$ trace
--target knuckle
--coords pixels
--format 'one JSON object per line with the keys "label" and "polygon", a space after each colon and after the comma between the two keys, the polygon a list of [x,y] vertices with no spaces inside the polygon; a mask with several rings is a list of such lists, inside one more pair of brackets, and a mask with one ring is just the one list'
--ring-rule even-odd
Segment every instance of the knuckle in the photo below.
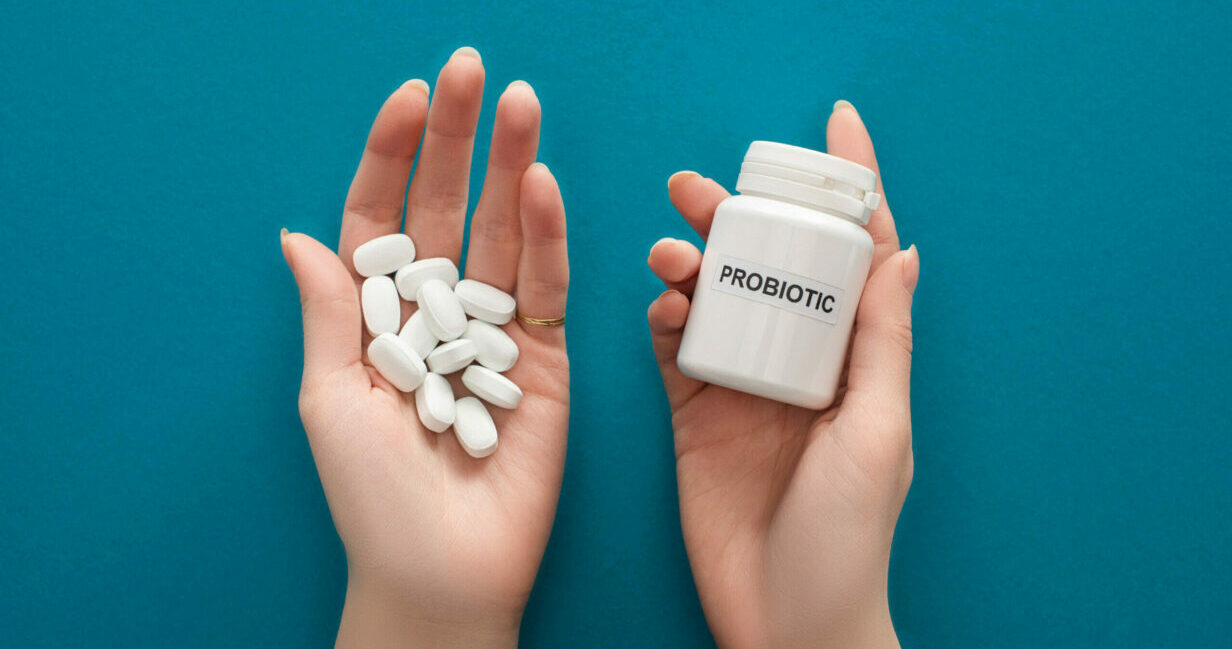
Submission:
{"label": "knuckle", "polygon": [[301,301],[301,313],[305,320],[315,317],[333,318],[348,315],[355,304],[354,296],[348,296],[335,294],[325,295],[313,295],[304,295]]}
{"label": "knuckle", "polygon": [[872,235],[874,241],[874,245],[879,248],[879,252],[884,252],[888,255],[898,251],[900,248],[899,238],[896,232],[892,228],[887,231],[880,230]]}
{"label": "knuckle", "polygon": [[531,293],[541,295],[556,295],[568,292],[569,284],[569,278],[567,272],[562,275],[532,280],[529,287]]}
{"label": "knuckle", "polygon": [[869,328],[874,334],[898,346],[909,355],[913,352],[913,342],[912,327],[910,319],[902,318],[893,318],[878,321],[871,324]]}
{"label": "knuckle", "polygon": [[498,212],[487,214],[479,214],[473,219],[472,230],[474,235],[484,240],[502,244],[521,244],[521,234],[520,229],[517,225],[516,215],[503,214]]}
{"label": "knuckle", "polygon": [[887,476],[897,476],[897,480],[903,480],[903,472],[907,471],[906,480],[910,484],[913,459],[912,440],[912,428],[909,407],[897,400],[881,398],[866,394],[854,401],[860,411],[861,418],[870,423],[870,431],[876,433],[869,436],[870,444],[867,458],[873,473],[883,479]]}
{"label": "knuckle", "polygon": [[914,474],[914,464],[913,457],[908,453],[906,464],[899,474],[899,493],[904,495],[908,491],[912,483]]}
{"label": "knuckle", "polygon": [[343,211],[343,219],[383,223],[401,216],[401,208],[379,202],[347,198]]}
{"label": "knuckle", "polygon": [[467,205],[468,195],[465,189],[461,190],[446,188],[441,188],[426,192],[417,192],[412,195],[411,204],[413,210],[421,213],[438,214],[451,214],[464,211]]}
{"label": "knuckle", "polygon": [[320,411],[318,394],[319,392],[310,382],[305,379],[302,385],[298,400],[298,408],[301,419],[306,423],[315,420]]}
{"label": "knuckle", "polygon": [[889,476],[894,476],[894,482],[900,486],[910,485],[913,468],[912,448],[909,434],[905,436],[900,429],[890,429],[881,443],[877,457],[878,471],[880,475]]}

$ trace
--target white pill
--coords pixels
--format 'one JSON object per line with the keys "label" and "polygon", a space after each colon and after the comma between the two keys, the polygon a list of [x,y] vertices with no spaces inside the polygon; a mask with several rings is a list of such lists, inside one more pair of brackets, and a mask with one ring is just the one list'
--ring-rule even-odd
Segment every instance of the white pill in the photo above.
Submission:
{"label": "white pill", "polygon": [[418,417],[425,427],[437,433],[443,432],[454,423],[456,410],[454,396],[449,381],[439,374],[428,373],[422,384],[415,392],[415,400]]}
{"label": "white pill", "polygon": [[400,232],[375,238],[357,247],[353,255],[353,265],[357,273],[365,277],[388,275],[413,262],[415,257],[415,246],[410,237]]}
{"label": "white pill", "polygon": [[515,299],[507,293],[491,285],[471,279],[463,279],[456,284],[454,290],[462,304],[466,313],[475,318],[499,325],[509,322],[514,315],[516,307]]}
{"label": "white pill", "polygon": [[442,341],[450,341],[456,339],[464,332],[467,320],[465,311],[455,294],[444,281],[434,278],[426,280],[420,287],[417,294],[420,312],[424,314],[425,322],[432,334]]}
{"label": "white pill", "polygon": [[427,373],[424,363],[406,341],[392,333],[382,333],[369,344],[368,351],[369,360],[382,376],[402,392],[411,392],[420,386]]}
{"label": "white pill", "polygon": [[425,359],[428,367],[431,371],[442,375],[452,373],[468,366],[474,361],[476,348],[472,341],[465,339],[458,339],[438,345]]}
{"label": "white pill", "polygon": [[366,279],[363,283],[361,289],[361,303],[364,321],[368,331],[374,337],[384,333],[397,333],[401,317],[401,304],[393,281],[387,276],[379,275]]}
{"label": "white pill", "polygon": [[426,357],[436,346],[439,341],[428,328],[424,316],[421,311],[416,311],[402,327],[399,336],[408,342],[421,359]]}
{"label": "white pill", "polygon": [[475,319],[468,322],[462,338],[473,341],[476,348],[476,361],[486,367],[498,372],[504,372],[511,368],[517,361],[519,354],[519,349],[516,343],[501,329],[487,322]]}
{"label": "white pill", "polygon": [[416,301],[419,288],[429,279],[438,279],[444,282],[452,289],[459,281],[459,270],[449,258],[438,257],[420,260],[397,269],[395,280],[398,289],[403,298],[408,301]]}
{"label": "white pill", "polygon": [[496,450],[498,441],[496,427],[489,413],[482,403],[474,397],[464,397],[456,402],[456,412],[453,427],[458,440],[466,452],[473,457],[480,458],[490,455]]}
{"label": "white pill", "polygon": [[496,406],[509,409],[515,408],[519,403],[523,395],[519,387],[508,378],[488,368],[475,365],[466,368],[462,376],[462,383],[475,395]]}

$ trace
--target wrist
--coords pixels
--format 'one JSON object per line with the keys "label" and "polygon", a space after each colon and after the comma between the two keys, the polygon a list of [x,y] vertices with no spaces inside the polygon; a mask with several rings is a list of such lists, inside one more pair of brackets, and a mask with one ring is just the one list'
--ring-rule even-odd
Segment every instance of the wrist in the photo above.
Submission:
{"label": "wrist", "polygon": [[380,580],[353,574],[348,582],[346,597],[336,644],[338,648],[362,647],[368,649],[380,649],[384,647],[473,647],[479,649],[508,649],[517,646],[521,611],[485,611],[480,605],[469,611],[439,611],[431,605],[431,596],[418,595],[389,585]]}
{"label": "wrist", "polygon": [[847,632],[852,643],[841,646],[859,647],[863,649],[899,649],[900,645],[889,612],[887,601],[882,608],[872,612],[870,616],[858,624],[854,624]]}
{"label": "wrist", "polygon": [[842,647],[849,649],[899,649],[899,644],[889,612],[888,600],[882,600],[844,606],[841,612],[824,613],[826,606],[807,607],[809,612],[796,608],[789,612],[771,610],[762,627],[764,635],[762,642],[752,642],[749,646],[766,646],[784,648]]}
{"label": "wrist", "polygon": [[850,647],[854,649],[899,649],[900,645],[892,622],[887,598],[882,597],[875,602],[860,608],[854,615],[834,619],[829,628],[824,630],[825,641],[819,646]]}

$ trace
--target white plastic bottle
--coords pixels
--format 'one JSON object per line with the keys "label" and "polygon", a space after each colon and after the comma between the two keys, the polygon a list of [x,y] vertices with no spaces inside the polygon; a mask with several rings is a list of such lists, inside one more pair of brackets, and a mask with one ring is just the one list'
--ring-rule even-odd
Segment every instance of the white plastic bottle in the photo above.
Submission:
{"label": "white plastic bottle", "polygon": [[738,194],[720,203],[715,213],[677,360],[681,372],[700,380],[806,408],[823,409],[834,401],[858,303],[872,259],[873,241],[863,226],[879,203],[874,172],[858,164],[817,151],[758,140],[749,146],[737,184]]}

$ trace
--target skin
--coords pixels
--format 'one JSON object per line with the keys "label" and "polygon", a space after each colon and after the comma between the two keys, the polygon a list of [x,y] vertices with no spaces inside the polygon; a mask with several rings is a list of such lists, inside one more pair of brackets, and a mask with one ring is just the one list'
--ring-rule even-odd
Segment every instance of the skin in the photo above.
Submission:
{"label": "skin", "polygon": [[[335,525],[345,546],[349,572],[346,600],[337,640],[337,647],[431,646],[516,647],[520,620],[545,548],[558,499],[565,455],[569,402],[569,368],[563,327],[533,326],[514,321],[502,327],[520,346],[520,360],[506,375],[525,391],[521,404],[513,412],[489,407],[500,433],[499,450],[483,460],[467,456],[450,430],[438,435],[420,426],[412,395],[398,392],[367,363],[359,299],[360,278],[350,265],[354,248],[372,238],[400,231],[406,196],[406,231],[416,243],[418,258],[445,256],[457,262],[461,253],[472,151],[484,83],[484,69],[477,52],[463,47],[442,67],[431,102],[424,81],[408,81],[386,100],[375,120],[345,203],[338,255],[306,235],[283,232],[281,247],[301,292],[305,347],[300,411]],[[555,179],[546,167],[536,162],[541,107],[531,86],[514,81],[498,102],[483,190],[472,220],[466,275],[515,294],[521,314],[549,319],[563,315],[569,278],[563,205]],[[465,394],[455,380],[455,397]]]}
{"label": "skin", "polygon": [[[920,267],[915,247],[901,251],[890,208],[884,202],[866,225],[876,245],[872,267],[858,310],[845,387],[834,405],[820,413],[709,385],[685,376],[677,369],[676,358],[702,255],[690,242],[663,239],[651,249],[648,264],[669,288],[647,310],[653,344],[672,411],[683,534],[702,606],[717,643],[723,648],[788,647],[898,647],[887,599],[888,563],[894,528],[912,477],[910,402],[911,305]],[[703,238],[708,234],[716,206],[729,195],[718,183],[692,172],[678,172],[668,182],[670,201]],[[837,103],[827,125],[827,151],[878,170],[872,142],[858,113],[848,102]]]}

